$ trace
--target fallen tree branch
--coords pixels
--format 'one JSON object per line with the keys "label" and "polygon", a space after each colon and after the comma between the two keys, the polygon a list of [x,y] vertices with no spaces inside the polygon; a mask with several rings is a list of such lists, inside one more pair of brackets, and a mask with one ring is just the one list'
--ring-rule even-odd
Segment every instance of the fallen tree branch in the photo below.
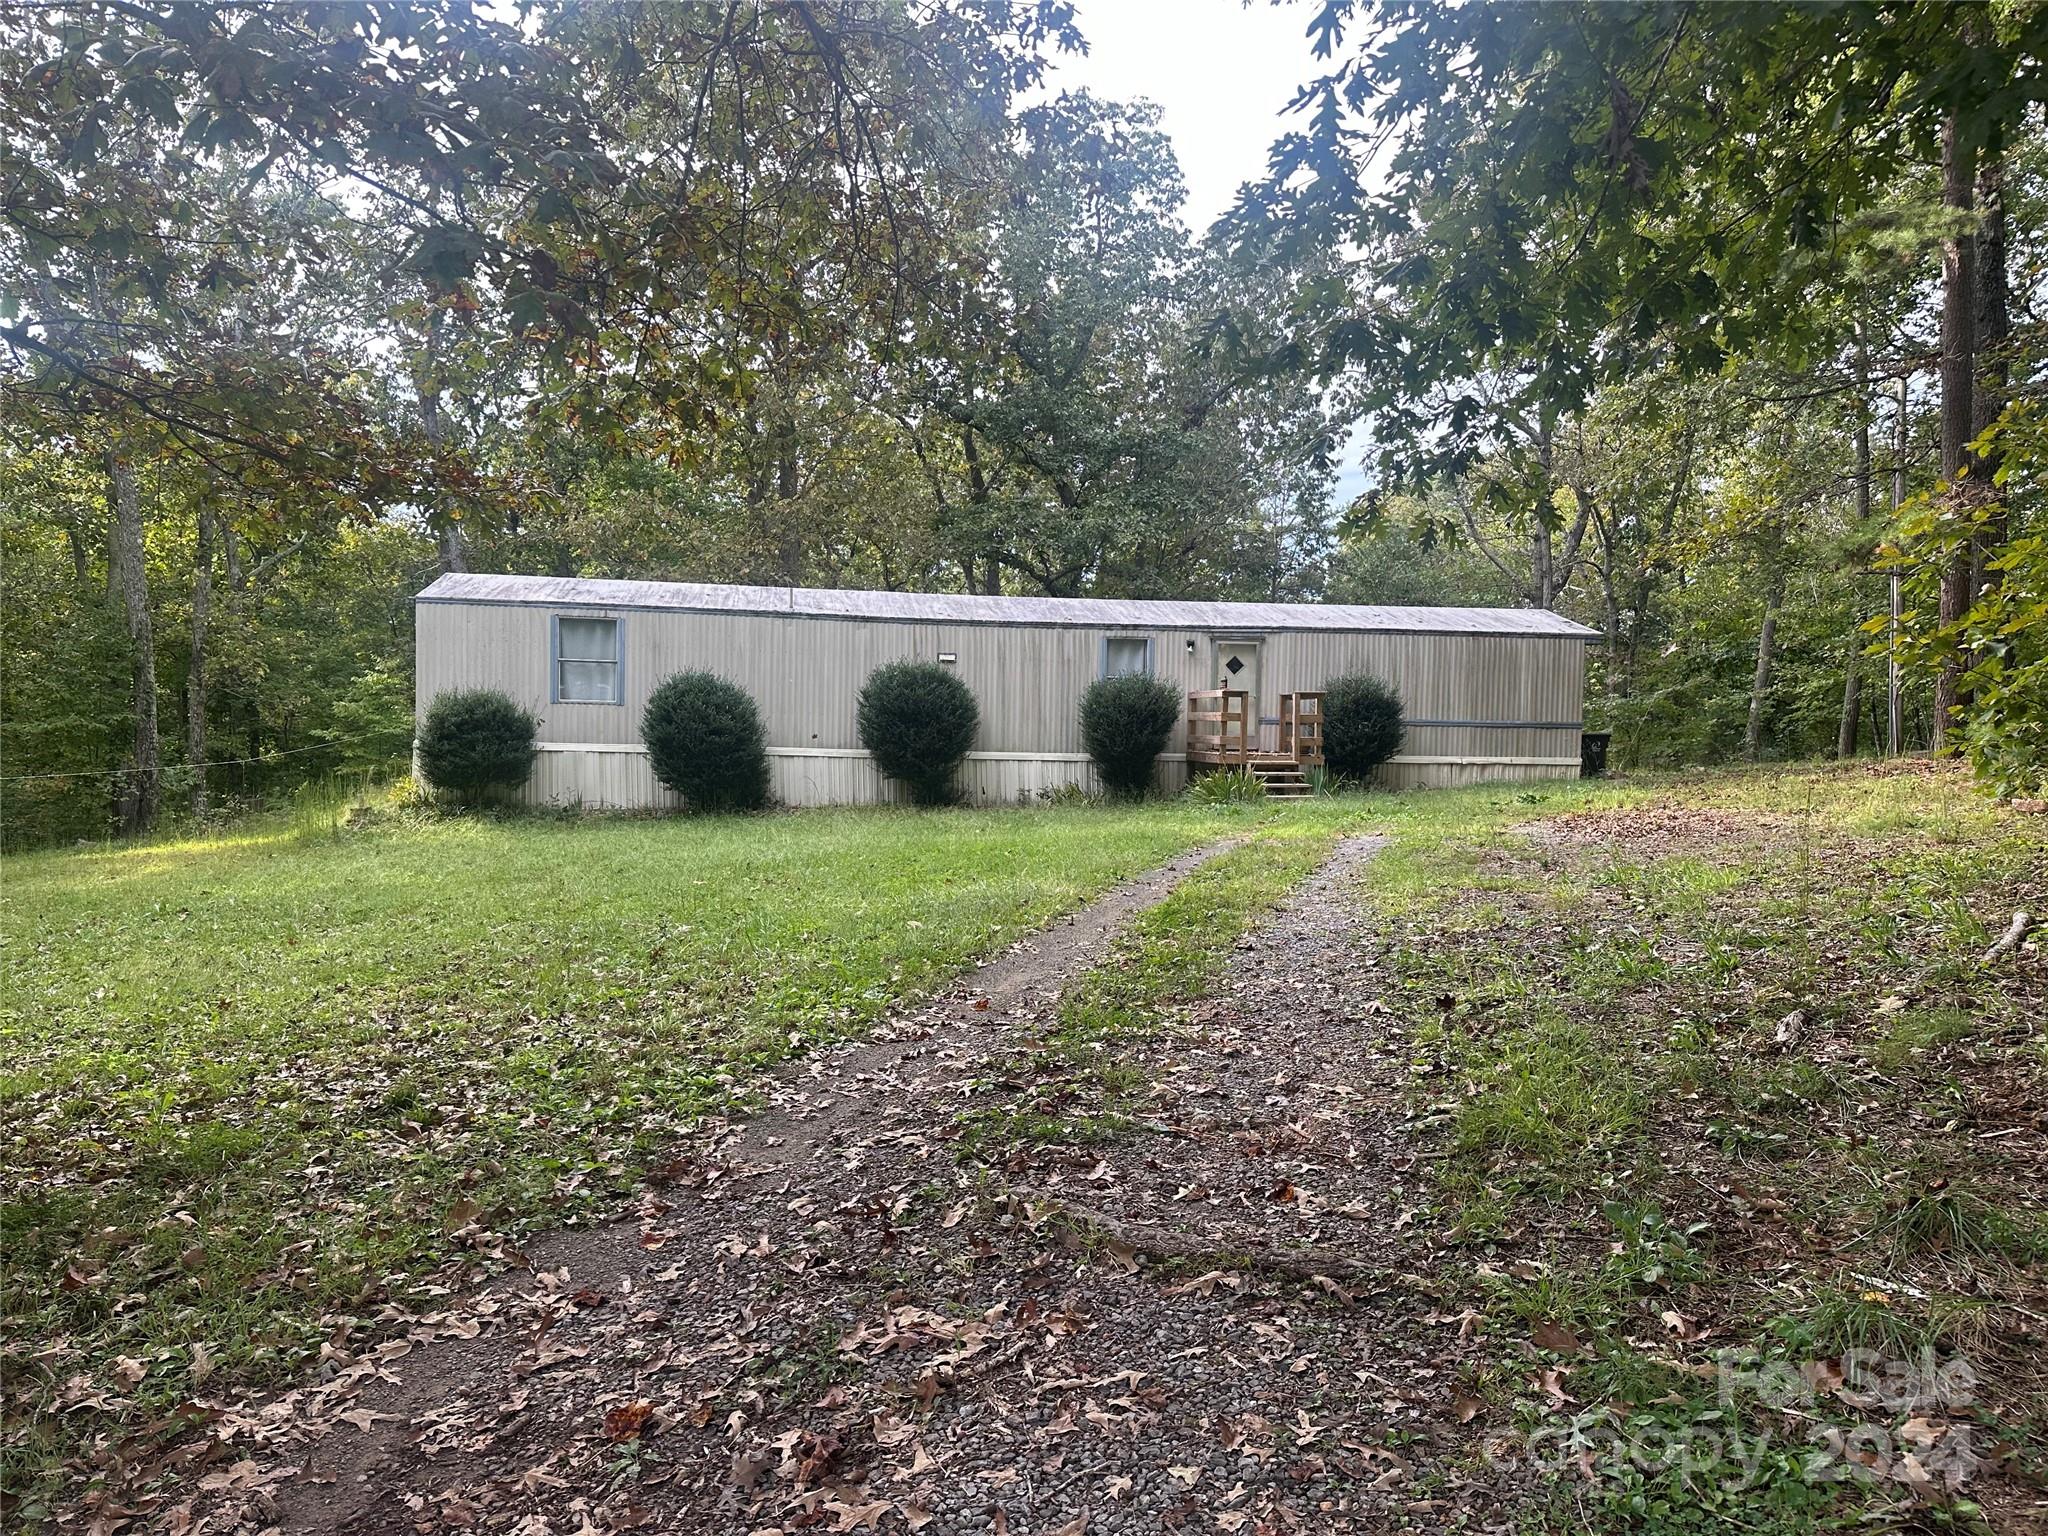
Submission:
{"label": "fallen tree branch", "polygon": [[2033,919],[2026,911],[2016,911],[2007,930],[1982,956],[1980,964],[1989,965],[2018,945],[2033,925]]}
{"label": "fallen tree branch", "polygon": [[1047,1190],[1012,1184],[1009,1192],[1018,1199],[1050,1207],[1055,1213],[1091,1227],[1133,1251],[1157,1257],[1212,1262],[1221,1267],[1242,1263],[1252,1268],[1307,1279],[1370,1281],[1384,1279],[1383,1272],[1362,1262],[1339,1255],[1306,1250],[1237,1249],[1220,1246],[1216,1241],[1126,1220],[1094,1208],[1070,1202]]}

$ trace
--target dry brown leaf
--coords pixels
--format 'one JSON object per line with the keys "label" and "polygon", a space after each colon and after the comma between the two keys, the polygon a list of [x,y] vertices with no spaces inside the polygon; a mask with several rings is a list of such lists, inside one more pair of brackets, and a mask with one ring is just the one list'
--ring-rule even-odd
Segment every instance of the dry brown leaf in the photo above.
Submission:
{"label": "dry brown leaf", "polygon": [[622,1443],[640,1438],[648,1426],[654,1410],[652,1402],[641,1400],[611,1409],[604,1415],[604,1431],[608,1439],[616,1443]]}
{"label": "dry brown leaf", "polygon": [[1215,1270],[1163,1290],[1162,1295],[1175,1296],[1193,1294],[1205,1297],[1212,1296],[1217,1285],[1221,1284],[1235,1288],[1241,1285],[1241,1277],[1220,1270]]}
{"label": "dry brown leaf", "polygon": [[472,1225],[482,1213],[482,1207],[475,1201],[465,1196],[457,1200],[449,1206],[444,1214],[444,1229],[452,1234]]}

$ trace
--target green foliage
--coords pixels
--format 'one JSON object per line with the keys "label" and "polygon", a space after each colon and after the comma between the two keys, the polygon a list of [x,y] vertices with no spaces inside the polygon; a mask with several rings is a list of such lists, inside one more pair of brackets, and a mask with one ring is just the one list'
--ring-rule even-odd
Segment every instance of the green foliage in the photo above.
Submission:
{"label": "green foliage", "polygon": [[[1884,251],[1899,222],[1887,205],[1906,166],[1933,160],[1944,114],[1954,113],[1971,145],[2016,133],[2025,119],[2048,17],[2015,7],[1973,31],[1942,6],[1887,3],[1851,11],[1759,4],[1725,8],[1712,28],[1697,28],[1692,11],[1648,1],[1573,0],[1509,8],[1435,5],[1412,0],[1323,0],[1310,21],[1327,72],[1306,87],[1302,129],[1277,146],[1266,181],[1233,214],[1247,249],[1350,249],[1359,280],[1326,288],[1331,303],[1309,345],[1326,368],[1358,360],[1374,367],[1370,405],[1383,412],[1375,433],[1392,478],[1461,470],[1527,418],[1554,421],[1657,356],[1698,377],[1765,346],[1814,359],[1840,343],[1839,321],[1812,289],[1860,251]],[[1546,450],[1526,436],[1515,457],[1538,470]]]}
{"label": "green foliage", "polygon": [[979,723],[979,710],[972,693],[954,671],[936,662],[899,661],[885,664],[871,673],[857,701],[857,724],[860,741],[887,777],[905,781],[919,805],[947,804],[956,794],[953,777],[973,742]]}
{"label": "green foliage", "polygon": [[640,728],[658,781],[683,797],[687,809],[702,812],[761,810],[768,800],[770,777],[765,734],[754,700],[740,686],[705,671],[675,674],[652,691]]}
{"label": "green foliage", "polygon": [[0,843],[9,848],[107,835],[110,803],[124,785],[129,677],[122,621],[84,547],[94,491],[83,465],[49,454],[22,456],[0,452],[0,661]]}
{"label": "green foliage", "polygon": [[353,677],[331,703],[332,724],[327,733],[337,747],[336,767],[345,772],[374,776],[393,772],[404,765],[415,732],[413,679],[392,665],[375,665]]}
{"label": "green foliage", "polygon": [[432,700],[420,724],[417,747],[420,772],[430,785],[472,804],[492,792],[516,789],[529,779],[537,752],[538,720],[500,692],[482,689],[447,692]]}
{"label": "green foliage", "polygon": [[1003,573],[1053,595],[1271,595],[1311,577],[1324,537],[1341,391],[1329,398],[1310,379],[1265,368],[1298,279],[1283,265],[1234,264],[1191,241],[1176,215],[1184,187],[1156,109],[1073,92],[1021,110],[1003,217],[990,232],[994,258],[978,264],[987,277],[962,297],[964,312],[915,364],[911,398],[941,407],[919,435],[919,458],[950,478],[939,533],[978,590]]}
{"label": "green foliage", "polygon": [[1333,603],[1400,606],[1513,606],[1517,596],[1512,584],[1469,542],[1431,536],[1430,509],[1421,504],[1406,504],[1389,515],[1407,517],[1415,521],[1361,523],[1350,518],[1331,564],[1325,595]]}
{"label": "green foliage", "polygon": [[[1997,462],[1991,488],[1965,480],[1950,495],[1922,497],[1905,509],[1885,559],[1906,574],[1910,603],[1904,614],[1903,658],[1927,676],[1950,664],[1961,667],[1961,705],[1952,736],[1985,783],[2001,796],[2038,795],[2048,790],[2048,416],[2032,401],[2016,405],[1978,441],[1978,451]],[[1943,572],[1959,565],[1982,571],[1966,610],[1946,624],[1940,618],[1939,587]],[[1878,633],[1884,624],[1874,619],[1865,629]]]}
{"label": "green foliage", "polygon": [[1262,781],[1246,768],[1218,770],[1197,774],[1188,786],[1187,797],[1195,803],[1215,806],[1261,802],[1268,798]]}
{"label": "green foliage", "polygon": [[1181,696],[1170,685],[1149,676],[1128,674],[1095,680],[1085,691],[1080,709],[1083,744],[1110,792],[1141,796],[1151,784],[1156,759],[1166,745],[1180,717]]}
{"label": "green foliage", "polygon": [[1401,700],[1390,684],[1370,675],[1354,674],[1331,680],[1324,685],[1323,716],[1323,747],[1328,768],[1341,777],[1362,782],[1399,751],[1404,737]]}

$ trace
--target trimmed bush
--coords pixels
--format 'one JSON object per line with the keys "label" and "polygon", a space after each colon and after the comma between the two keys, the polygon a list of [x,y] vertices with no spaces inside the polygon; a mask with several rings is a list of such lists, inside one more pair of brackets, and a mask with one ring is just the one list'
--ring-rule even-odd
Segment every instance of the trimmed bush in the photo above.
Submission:
{"label": "trimmed bush", "polygon": [[1172,687],[1152,677],[1131,674],[1097,679],[1084,693],[1081,708],[1082,743],[1111,793],[1141,796],[1151,783],[1154,765],[1180,718],[1180,697]]}
{"label": "trimmed bush", "polygon": [[954,775],[973,741],[979,722],[978,707],[972,693],[954,672],[937,663],[904,661],[885,664],[872,672],[858,699],[857,720],[860,741],[886,776],[906,782],[919,805],[945,804],[955,798]]}
{"label": "trimmed bush", "polygon": [[491,690],[467,690],[438,694],[425,712],[416,741],[420,774],[437,790],[453,794],[465,803],[474,803],[493,790],[515,790],[529,779],[537,752],[538,719],[520,708],[505,694]]}
{"label": "trimmed bush", "polygon": [[680,795],[691,812],[755,811],[767,804],[770,778],[764,731],[754,699],[738,685],[702,670],[672,675],[654,690],[644,712],[640,731],[658,781]]}
{"label": "trimmed bush", "polygon": [[1323,706],[1323,744],[1327,767],[1341,778],[1362,782],[1379,766],[1398,753],[1404,738],[1401,699],[1391,685],[1374,676],[1356,673],[1325,683]]}

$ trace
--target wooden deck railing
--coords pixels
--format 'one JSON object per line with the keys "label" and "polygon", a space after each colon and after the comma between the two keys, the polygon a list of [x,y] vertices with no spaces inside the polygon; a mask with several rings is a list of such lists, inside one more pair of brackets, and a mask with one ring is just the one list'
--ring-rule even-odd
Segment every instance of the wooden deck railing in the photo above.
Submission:
{"label": "wooden deck railing", "polygon": [[1306,691],[1282,695],[1280,701],[1280,753],[1305,766],[1320,764],[1324,761],[1323,738],[1323,710],[1324,692]]}
{"label": "wooden deck railing", "polygon": [[1246,765],[1251,757],[1251,711],[1247,690],[1216,689],[1189,692],[1187,723],[1187,757],[1191,763]]}

